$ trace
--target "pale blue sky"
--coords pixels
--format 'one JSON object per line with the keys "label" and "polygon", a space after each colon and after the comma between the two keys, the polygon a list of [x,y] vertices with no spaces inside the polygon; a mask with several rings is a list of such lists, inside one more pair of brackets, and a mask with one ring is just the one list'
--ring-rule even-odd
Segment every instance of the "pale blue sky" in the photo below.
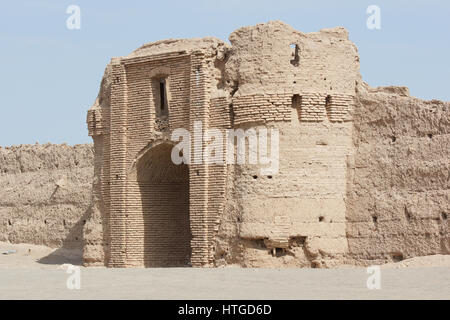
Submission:
{"label": "pale blue sky", "polygon": [[[304,32],[310,32],[329,27],[344,26],[349,30],[351,40],[359,47],[362,78],[372,86],[387,85],[408,85],[413,96],[428,99],[450,100],[449,80],[450,76],[450,2],[445,0],[439,1],[381,1],[377,0],[365,1],[236,0],[142,1],[97,1],[77,0],[63,1],[17,0],[0,3],[0,59],[1,63],[0,92],[0,145],[66,142],[70,144],[90,142],[85,123],[86,112],[95,100],[104,68],[112,57],[125,55],[144,43],[161,39],[212,36],[226,40],[232,31],[242,26],[275,20],[281,20]],[[81,7],[81,30],[68,30],[66,26],[66,9],[71,3]],[[366,26],[366,8],[373,3],[381,8],[381,30],[368,30]]]}

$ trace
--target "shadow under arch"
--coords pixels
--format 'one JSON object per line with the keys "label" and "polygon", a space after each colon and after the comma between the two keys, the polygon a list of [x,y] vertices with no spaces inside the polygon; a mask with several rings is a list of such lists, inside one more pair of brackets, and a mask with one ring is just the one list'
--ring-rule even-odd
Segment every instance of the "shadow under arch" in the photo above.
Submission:
{"label": "shadow under arch", "polygon": [[175,165],[171,159],[173,144],[169,142],[156,141],[140,152],[132,168],[131,176],[135,178],[138,194],[128,199],[128,207],[138,209],[129,216],[128,224],[131,230],[135,230],[134,224],[143,223],[143,234],[130,232],[128,241],[133,248],[133,238],[142,244],[142,264],[146,267],[172,267],[189,266],[191,254],[191,238],[189,208],[189,167],[185,164]]}

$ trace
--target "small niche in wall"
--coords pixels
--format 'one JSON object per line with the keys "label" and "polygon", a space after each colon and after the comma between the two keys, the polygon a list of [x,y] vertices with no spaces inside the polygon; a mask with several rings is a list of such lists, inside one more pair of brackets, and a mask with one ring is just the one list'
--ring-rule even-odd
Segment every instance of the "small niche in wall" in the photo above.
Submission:
{"label": "small niche in wall", "polygon": [[301,100],[302,100],[301,96],[298,94],[294,94],[292,97],[292,107],[295,108],[300,108],[301,104]]}
{"label": "small niche in wall", "polygon": [[399,262],[405,259],[404,258],[404,257],[402,253],[392,253],[391,256],[393,262]]}
{"label": "small niche in wall", "polygon": [[302,97],[298,94],[294,94],[292,97],[292,103],[291,105],[293,109],[292,112],[293,112],[292,116],[294,120],[296,116],[297,117],[296,122],[298,118],[298,121],[302,120],[301,119],[301,109]]}
{"label": "small niche in wall", "polygon": [[289,248],[299,247],[303,247],[305,245],[306,241],[306,236],[297,236],[295,237],[290,237],[289,240]]}
{"label": "small niche in wall", "polygon": [[325,107],[328,120],[331,120],[331,95],[327,95],[325,101]]}

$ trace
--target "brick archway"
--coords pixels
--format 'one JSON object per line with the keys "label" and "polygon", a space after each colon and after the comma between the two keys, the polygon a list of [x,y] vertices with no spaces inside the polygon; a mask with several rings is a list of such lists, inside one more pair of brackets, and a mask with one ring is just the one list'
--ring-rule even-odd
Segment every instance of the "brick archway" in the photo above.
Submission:
{"label": "brick archway", "polygon": [[[128,243],[127,248],[135,243],[137,237],[137,243],[141,243],[141,263],[146,267],[188,266],[191,256],[191,239],[189,209],[189,169],[187,165],[175,165],[170,159],[172,144],[163,143],[157,145],[146,151],[136,164],[136,178],[138,190],[138,194],[128,201],[130,206],[134,201],[139,209],[137,213],[143,226],[140,233],[135,233],[133,224],[130,220],[127,236]],[[130,255],[127,259],[134,259]]]}

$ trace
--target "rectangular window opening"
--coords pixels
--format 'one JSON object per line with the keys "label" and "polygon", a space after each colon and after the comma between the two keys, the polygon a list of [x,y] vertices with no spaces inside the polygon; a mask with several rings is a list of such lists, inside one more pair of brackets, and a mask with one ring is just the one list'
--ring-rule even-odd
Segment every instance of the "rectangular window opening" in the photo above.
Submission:
{"label": "rectangular window opening", "polygon": [[160,97],[160,108],[163,113],[167,107],[166,104],[166,90],[165,79],[160,79],[159,83]]}

